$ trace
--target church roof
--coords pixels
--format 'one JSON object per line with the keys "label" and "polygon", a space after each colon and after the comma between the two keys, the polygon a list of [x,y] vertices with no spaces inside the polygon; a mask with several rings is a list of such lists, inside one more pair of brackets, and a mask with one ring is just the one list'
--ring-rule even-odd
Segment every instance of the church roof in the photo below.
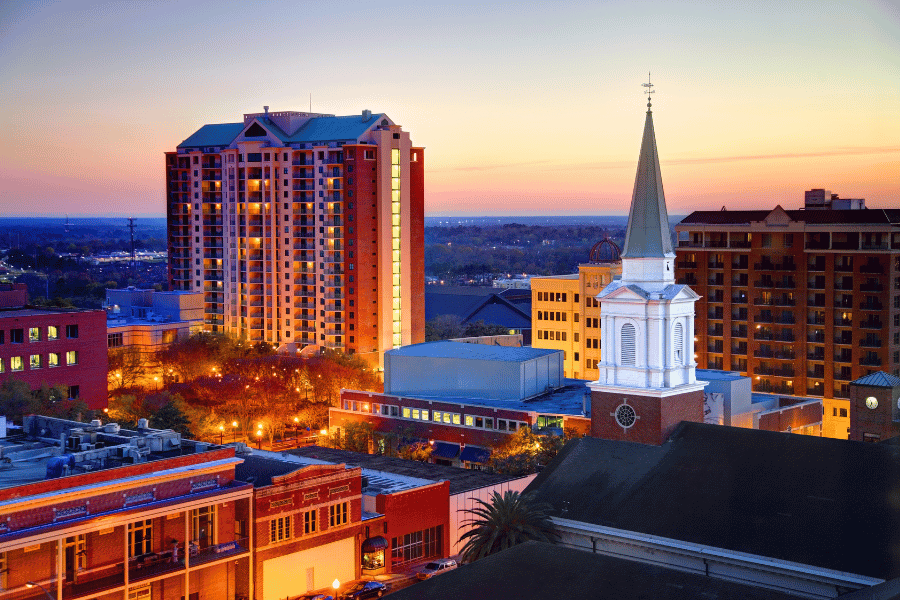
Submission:
{"label": "church roof", "polygon": [[614,280],[603,289],[597,297],[602,299],[608,296],[617,290],[624,287],[632,291],[645,299],[656,300],[674,300],[682,290],[689,289],[687,285],[679,284],[672,284],[668,285],[660,291],[648,291],[635,284],[629,284],[620,280]]}
{"label": "church roof", "polygon": [[669,223],[665,201],[652,117],[652,112],[647,110],[645,125],[624,247],[621,258],[663,257],[674,254],[669,227]]}

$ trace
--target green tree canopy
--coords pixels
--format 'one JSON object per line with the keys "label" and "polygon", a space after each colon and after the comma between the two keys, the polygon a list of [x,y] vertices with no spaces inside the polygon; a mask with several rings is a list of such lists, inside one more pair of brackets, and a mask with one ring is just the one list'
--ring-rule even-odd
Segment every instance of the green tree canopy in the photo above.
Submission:
{"label": "green tree canopy", "polygon": [[555,543],[559,536],[550,518],[549,512],[552,507],[543,503],[535,503],[533,494],[521,494],[515,491],[508,490],[502,494],[494,491],[489,501],[476,499],[479,506],[463,511],[470,516],[463,521],[463,526],[472,527],[460,537],[460,541],[466,540],[460,555],[464,562],[471,562],[530,540]]}

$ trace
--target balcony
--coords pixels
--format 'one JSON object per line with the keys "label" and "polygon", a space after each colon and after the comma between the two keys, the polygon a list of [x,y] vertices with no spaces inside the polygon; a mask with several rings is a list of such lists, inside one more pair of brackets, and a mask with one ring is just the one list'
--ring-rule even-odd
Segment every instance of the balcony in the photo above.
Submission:
{"label": "balcony", "polygon": [[873,339],[867,338],[859,341],[859,346],[865,348],[882,348],[882,341],[879,339]]}
{"label": "balcony", "polygon": [[834,327],[851,327],[853,323],[852,319],[846,318],[834,318]]}
{"label": "balcony", "polygon": [[883,327],[883,322],[879,319],[868,319],[860,322],[860,328],[864,329],[868,329],[881,330]]}
{"label": "balcony", "polygon": [[759,340],[765,340],[769,341],[774,339],[774,336],[772,332],[764,331],[755,331],[753,337],[754,339]]}
{"label": "balcony", "polygon": [[796,354],[793,350],[785,349],[774,353],[774,358],[780,360],[796,360]]}
{"label": "balcony", "polygon": [[746,295],[741,294],[743,295],[736,296],[732,296],[731,299],[731,303],[734,304],[746,304],[747,300]]}
{"label": "balcony", "polygon": [[710,261],[708,264],[708,268],[713,269],[724,269],[724,263],[722,262]]}
{"label": "balcony", "polygon": [[807,335],[807,341],[811,343],[820,343],[824,344],[825,338],[824,332],[820,331],[812,332]]}
{"label": "balcony", "polygon": [[676,264],[676,268],[687,269],[697,269],[697,261],[678,261]]}
{"label": "balcony", "polygon": [[209,546],[192,552],[189,560],[191,567],[243,554],[249,552],[249,538],[236,538],[234,540]]}
{"label": "balcony", "polygon": [[824,361],[825,359],[824,348],[814,348],[813,351],[809,351],[807,354],[807,360]]}
{"label": "balcony", "polygon": [[735,338],[747,338],[747,329],[744,327],[733,327],[731,330],[731,336]]}
{"label": "balcony", "polygon": [[867,366],[881,366],[883,362],[881,358],[877,356],[871,356],[869,357],[863,357],[860,361],[860,365]]}
{"label": "balcony", "polygon": [[875,274],[884,274],[884,268],[879,264],[867,264],[860,267],[860,272],[864,273]]}
{"label": "balcony", "polygon": [[173,562],[171,549],[160,553],[150,553],[131,558],[129,561],[129,582],[135,582],[157,577],[158,575],[183,570],[185,565],[184,558],[184,546],[182,542],[179,546],[178,556],[182,558]]}
{"label": "balcony", "polygon": [[882,302],[865,302],[859,304],[859,309],[869,311],[880,311],[884,308]]}

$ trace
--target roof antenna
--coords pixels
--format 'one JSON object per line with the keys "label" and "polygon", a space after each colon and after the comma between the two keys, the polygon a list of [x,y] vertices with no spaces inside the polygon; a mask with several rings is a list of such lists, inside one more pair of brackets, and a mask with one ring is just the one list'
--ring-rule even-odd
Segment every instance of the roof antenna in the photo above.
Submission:
{"label": "roof antenna", "polygon": [[311,94],[310,92],[309,103],[309,112],[312,113],[312,105]]}
{"label": "roof antenna", "polygon": [[655,85],[650,82],[650,72],[648,72],[648,82],[641,85],[647,89],[644,93],[648,95],[648,104],[647,102],[648,112],[649,112],[652,105],[651,102],[651,98],[650,94],[655,93],[656,92],[652,89]]}

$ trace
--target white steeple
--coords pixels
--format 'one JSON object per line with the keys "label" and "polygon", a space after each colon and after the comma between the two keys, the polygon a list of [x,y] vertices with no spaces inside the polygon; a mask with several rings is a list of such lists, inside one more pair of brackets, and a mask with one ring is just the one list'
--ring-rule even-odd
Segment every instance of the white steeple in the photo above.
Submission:
{"label": "white steeple", "polygon": [[608,285],[597,297],[601,304],[601,361],[598,365],[599,379],[590,386],[597,391],[632,390],[655,390],[654,394],[663,395],[703,388],[705,384],[696,382],[694,355],[694,305],[698,297],[688,286],[675,284],[673,251],[650,107],[649,101],[622,259],[622,278]]}

